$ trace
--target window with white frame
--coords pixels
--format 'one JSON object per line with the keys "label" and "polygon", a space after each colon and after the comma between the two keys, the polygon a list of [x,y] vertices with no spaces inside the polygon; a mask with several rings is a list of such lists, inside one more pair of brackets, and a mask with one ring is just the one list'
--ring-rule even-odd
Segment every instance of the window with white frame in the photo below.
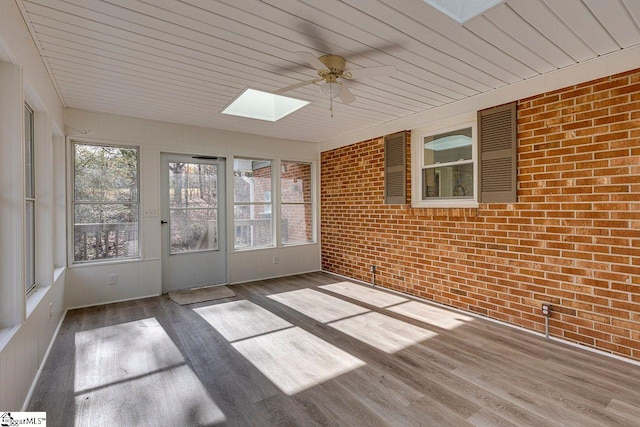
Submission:
{"label": "window with white frame", "polygon": [[246,249],[266,247],[274,246],[273,238],[272,197],[272,162],[268,160],[245,158],[234,158],[234,249]]}
{"label": "window with white frame", "polygon": [[428,129],[424,132],[420,133],[418,138],[413,141],[413,154],[415,170],[414,181],[418,184],[413,191],[413,205],[419,207],[469,207],[477,205],[477,159],[476,128],[475,121],[461,124],[453,127]]}
{"label": "window with white frame", "polygon": [[281,161],[280,188],[281,203],[280,207],[281,217],[281,230],[282,244],[300,244],[313,242],[313,232],[312,163]]}
{"label": "window with white frame", "polygon": [[34,142],[34,111],[25,103],[24,115],[25,129],[24,133],[25,137],[25,204],[25,290],[27,294],[33,290],[36,286],[35,271],[35,207],[36,203],[35,192]]}
{"label": "window with white frame", "polygon": [[73,262],[79,263],[139,258],[139,181],[138,177],[139,163],[138,148],[73,142],[73,194],[72,207],[74,224],[73,229]]}

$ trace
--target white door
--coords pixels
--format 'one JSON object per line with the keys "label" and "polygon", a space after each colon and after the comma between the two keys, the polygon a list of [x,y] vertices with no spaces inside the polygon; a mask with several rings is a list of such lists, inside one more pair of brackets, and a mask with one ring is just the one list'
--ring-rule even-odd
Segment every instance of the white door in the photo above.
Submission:
{"label": "white door", "polygon": [[225,160],[210,157],[167,154],[161,154],[162,176],[162,279],[163,292],[226,283],[226,254],[225,164]]}

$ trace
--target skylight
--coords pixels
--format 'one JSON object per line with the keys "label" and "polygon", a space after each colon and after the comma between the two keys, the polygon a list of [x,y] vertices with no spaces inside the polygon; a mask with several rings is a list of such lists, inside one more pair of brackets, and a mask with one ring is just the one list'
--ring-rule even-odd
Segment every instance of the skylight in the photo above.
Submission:
{"label": "skylight", "polygon": [[223,114],[232,115],[274,122],[288,115],[309,104],[310,102],[275,94],[247,88],[220,112]]}
{"label": "skylight", "polygon": [[461,24],[482,13],[494,6],[505,1],[503,0],[423,0],[423,1],[441,11]]}

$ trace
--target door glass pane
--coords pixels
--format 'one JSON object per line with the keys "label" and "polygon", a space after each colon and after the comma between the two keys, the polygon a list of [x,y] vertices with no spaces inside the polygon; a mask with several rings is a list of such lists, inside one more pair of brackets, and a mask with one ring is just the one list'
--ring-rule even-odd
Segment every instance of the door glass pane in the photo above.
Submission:
{"label": "door glass pane", "polygon": [[170,253],[174,254],[187,252],[218,249],[218,193],[217,178],[218,168],[216,164],[212,164],[189,162],[169,162],[168,167],[169,178],[170,238]]}
{"label": "door glass pane", "polygon": [[217,209],[170,209],[171,237],[171,254],[194,251],[218,249]]}

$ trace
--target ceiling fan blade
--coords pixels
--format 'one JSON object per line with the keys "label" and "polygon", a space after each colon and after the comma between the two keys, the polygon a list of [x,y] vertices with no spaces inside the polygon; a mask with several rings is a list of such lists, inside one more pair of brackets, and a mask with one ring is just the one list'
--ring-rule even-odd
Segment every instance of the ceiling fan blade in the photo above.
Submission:
{"label": "ceiling fan blade", "polygon": [[316,56],[309,52],[299,51],[293,52],[310,65],[314,68],[319,71],[322,70],[327,70],[327,68]]}
{"label": "ceiling fan blade", "polygon": [[372,77],[382,77],[394,75],[398,72],[395,66],[381,66],[379,67],[372,67],[348,70],[343,74],[343,77],[354,79],[358,79]]}
{"label": "ceiling fan blade", "polygon": [[292,90],[308,85],[316,83],[324,79],[320,79],[316,79],[310,80],[297,83],[274,91],[271,93],[277,94],[279,95]]}
{"label": "ceiling fan blade", "polygon": [[342,84],[341,91],[339,95],[339,97],[344,104],[349,104],[353,103],[356,99],[352,92],[349,89],[343,82]]}

